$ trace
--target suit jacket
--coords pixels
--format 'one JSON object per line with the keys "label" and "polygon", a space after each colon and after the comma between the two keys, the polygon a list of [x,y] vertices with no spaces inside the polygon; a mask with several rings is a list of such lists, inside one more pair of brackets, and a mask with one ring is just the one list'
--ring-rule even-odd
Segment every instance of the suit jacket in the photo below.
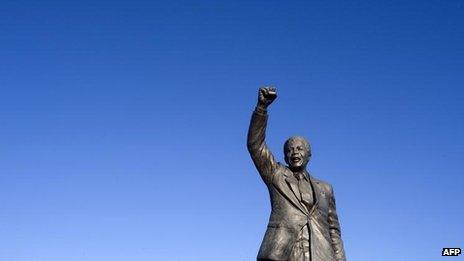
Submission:
{"label": "suit jacket", "polygon": [[288,260],[293,247],[303,226],[308,225],[310,236],[311,261],[346,261],[343,245],[332,186],[327,183],[310,176],[315,198],[313,207],[309,210],[304,207],[296,194],[298,183],[291,170],[276,161],[265,143],[265,134],[267,122],[267,115],[265,111],[254,111],[249,128],[247,146],[254,163],[269,191],[272,209],[267,229],[258,254],[257,260]]}

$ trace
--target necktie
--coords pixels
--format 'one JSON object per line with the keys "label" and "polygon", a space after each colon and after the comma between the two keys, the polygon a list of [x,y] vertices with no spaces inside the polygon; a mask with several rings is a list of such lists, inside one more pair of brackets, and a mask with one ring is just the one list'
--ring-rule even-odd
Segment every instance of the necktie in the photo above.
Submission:
{"label": "necktie", "polygon": [[306,181],[305,176],[305,174],[301,173],[296,173],[296,177],[298,180],[298,186],[301,196],[302,201],[308,210],[310,210],[314,204],[313,199],[313,195],[311,186],[310,182]]}

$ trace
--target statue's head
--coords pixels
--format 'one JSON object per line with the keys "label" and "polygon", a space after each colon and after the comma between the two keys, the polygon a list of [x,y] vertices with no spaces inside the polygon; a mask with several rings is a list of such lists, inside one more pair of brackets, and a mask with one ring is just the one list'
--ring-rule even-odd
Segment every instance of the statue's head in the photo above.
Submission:
{"label": "statue's head", "polygon": [[310,159],[311,155],[311,148],[309,143],[304,137],[298,136],[292,136],[285,142],[284,147],[285,162],[286,162],[291,170],[296,171],[301,171],[305,169]]}

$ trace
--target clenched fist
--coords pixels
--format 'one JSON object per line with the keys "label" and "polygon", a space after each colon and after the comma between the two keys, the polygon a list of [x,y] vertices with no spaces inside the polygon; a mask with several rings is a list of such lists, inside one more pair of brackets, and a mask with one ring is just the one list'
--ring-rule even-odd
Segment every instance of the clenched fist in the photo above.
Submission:
{"label": "clenched fist", "polygon": [[258,106],[263,108],[267,108],[277,97],[276,89],[273,87],[264,87],[259,89],[258,100]]}

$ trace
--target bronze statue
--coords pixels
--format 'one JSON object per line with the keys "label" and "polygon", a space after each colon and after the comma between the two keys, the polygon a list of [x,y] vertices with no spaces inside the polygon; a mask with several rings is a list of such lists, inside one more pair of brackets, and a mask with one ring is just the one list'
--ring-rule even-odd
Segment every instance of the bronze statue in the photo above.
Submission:
{"label": "bronze statue", "polygon": [[276,161],[265,143],[265,134],[267,123],[267,107],[276,99],[277,95],[275,88],[267,87],[259,89],[258,103],[252,117],[248,132],[247,147],[254,163],[261,177],[269,190],[272,209],[267,229],[256,260],[303,261],[346,261],[345,256],[332,186],[325,182],[316,179],[307,172],[306,168],[311,156],[311,146],[305,138],[296,136],[289,138],[284,145],[284,151],[286,166]]}

